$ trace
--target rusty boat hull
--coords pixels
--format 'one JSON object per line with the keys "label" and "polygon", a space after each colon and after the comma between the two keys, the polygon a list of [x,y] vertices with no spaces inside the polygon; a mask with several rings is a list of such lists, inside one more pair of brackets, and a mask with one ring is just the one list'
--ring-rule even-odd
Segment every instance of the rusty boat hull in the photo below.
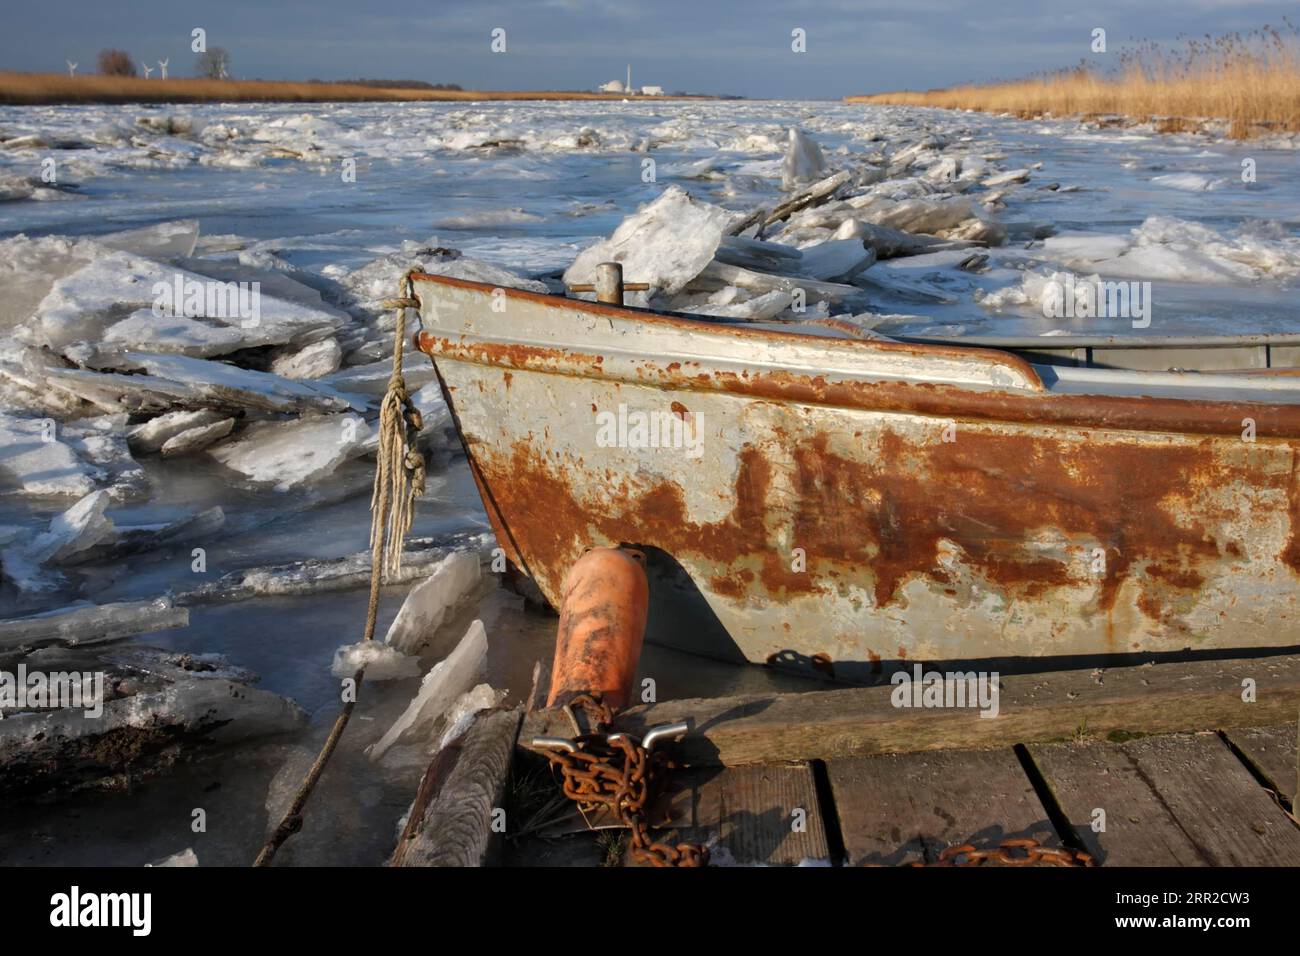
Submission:
{"label": "rusty boat hull", "polygon": [[651,583],[650,640],[709,655],[801,664],[853,680],[889,662],[997,660],[1300,646],[1300,379],[1283,374],[1163,373],[1050,367],[998,349],[821,337],[693,319],[430,276],[414,277],[423,325],[416,345],[432,357],[501,548],[556,607],[566,570],[590,547],[630,544],[647,552]]}

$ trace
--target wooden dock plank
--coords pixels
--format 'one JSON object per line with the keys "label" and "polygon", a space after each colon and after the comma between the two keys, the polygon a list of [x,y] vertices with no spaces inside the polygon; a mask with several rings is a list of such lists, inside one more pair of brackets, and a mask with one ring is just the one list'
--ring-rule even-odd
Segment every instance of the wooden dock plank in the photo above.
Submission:
{"label": "wooden dock plank", "polygon": [[[1082,843],[1105,866],[1185,865],[1189,866],[1300,865],[1300,832],[1216,734],[1149,737],[1118,744],[1102,743],[1035,745],[1028,750]],[[1095,808],[1105,810],[1105,832],[1093,833],[1091,823]]]}
{"label": "wooden dock plank", "polygon": [[1294,721],[1285,724],[1263,727],[1235,729],[1226,732],[1226,736],[1270,786],[1289,801],[1294,802],[1297,784],[1297,729]]}
{"label": "wooden dock plank", "polygon": [[[619,727],[637,734],[656,724],[689,719],[694,727],[679,745],[683,759],[692,764],[735,765],[941,749],[995,748],[1020,743],[1068,740],[1082,724],[1092,733],[1130,732],[1165,733],[1264,725],[1292,720],[1300,706],[1300,655],[1129,666],[1104,671],[1084,670],[1002,676],[998,717],[985,719],[976,709],[894,707],[891,686],[841,689],[798,694],[671,701],[634,707],[619,716]],[[546,710],[527,715],[520,740],[525,743],[535,736],[571,736],[571,725],[559,710]],[[1242,680],[1248,676],[1257,682],[1258,698],[1253,704],[1242,702]]]}
{"label": "wooden dock plank", "polygon": [[711,767],[673,770],[664,793],[656,805],[655,819],[669,824],[653,833],[655,839],[666,843],[716,841],[712,849],[714,863],[788,865],[829,860],[829,851],[811,766],[805,763],[727,768]]}
{"label": "wooden dock plank", "polygon": [[1047,846],[1061,846],[1046,812],[1012,749],[1008,748],[989,751],[952,751],[846,758],[829,761],[827,767],[849,864],[895,865],[935,861],[945,847],[970,842],[980,848],[995,846],[1004,839],[1030,837]]}

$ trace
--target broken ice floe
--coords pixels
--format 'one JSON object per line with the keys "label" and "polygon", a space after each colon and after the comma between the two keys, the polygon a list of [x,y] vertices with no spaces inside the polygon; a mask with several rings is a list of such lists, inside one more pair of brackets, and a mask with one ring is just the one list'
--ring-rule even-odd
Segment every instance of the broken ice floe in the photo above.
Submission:
{"label": "broken ice floe", "polygon": [[46,672],[58,667],[63,672],[107,671],[106,697],[93,708],[39,708],[6,715],[0,722],[0,759],[6,770],[0,777],[0,800],[12,800],[67,795],[84,789],[124,789],[214,745],[228,744],[299,729],[306,723],[306,713],[289,699],[224,678],[195,675],[173,677],[136,671],[117,673],[106,660],[54,659],[32,655],[33,668]]}
{"label": "broken ice floe", "polygon": [[782,186],[787,190],[792,190],[798,186],[814,180],[823,174],[826,168],[826,162],[818,144],[797,127],[791,127],[788,132],[788,146],[782,165]]}
{"label": "broken ice floe", "polygon": [[97,605],[86,603],[60,608],[20,618],[0,621],[0,649],[43,647],[50,644],[79,645],[112,641],[144,633],[188,626],[188,610],[173,605],[172,600],[161,598],[154,600]]}
{"label": "broken ice floe", "polygon": [[[258,567],[232,572],[220,578],[174,596],[176,604],[185,606],[245,600],[260,596],[306,594],[368,587],[371,579],[370,551],[366,551],[337,559],[313,559],[278,565]],[[399,571],[385,579],[388,584],[406,583],[427,577],[431,568],[443,561],[450,549],[471,547],[478,553],[491,546],[492,536],[486,533],[465,533],[444,539],[420,538],[408,539]]]}
{"label": "broken ice floe", "polygon": [[128,429],[124,415],[102,416],[61,424],[52,418],[27,418],[0,414],[0,492],[18,493],[35,496],[66,495],[84,495],[99,488],[108,488],[115,502],[143,494],[147,489],[145,475],[133,459],[129,445],[139,429]]}
{"label": "broken ice floe", "polygon": [[294,350],[283,351],[273,359],[271,370],[276,374],[291,379],[316,379],[337,371],[342,363],[342,350],[336,338],[330,337],[303,346]]}
{"label": "broken ice floe", "polygon": [[5,576],[25,591],[53,590],[61,583],[62,577],[58,572],[47,569],[46,565],[63,563],[92,548],[115,533],[113,521],[104,514],[110,499],[105,491],[89,493],[66,511],[56,516],[50,523],[48,529],[21,544],[10,544],[0,555],[0,566]]}
{"label": "broken ice floe", "polygon": [[111,375],[103,373],[83,373],[75,378],[71,372],[51,376],[56,387],[75,387],[68,380],[81,383],[88,391],[104,380],[112,380],[103,386],[110,391],[119,386],[124,399],[139,398],[141,407],[154,405],[154,395],[161,397],[156,406],[166,408],[184,404],[249,409],[266,412],[299,413],[318,411],[363,410],[369,405],[366,401],[337,391],[324,383],[292,380],[277,375],[224,363],[182,356],[132,352],[111,359],[104,367],[134,373],[127,375]]}
{"label": "broken ice floe", "polygon": [[419,676],[421,668],[418,658],[405,654],[382,642],[370,640],[339,647],[335,652],[330,669],[332,675],[341,679],[353,677],[358,671],[364,671],[366,680],[385,681]]}
{"label": "broken ice floe", "polygon": [[622,263],[625,281],[646,283],[666,295],[679,291],[706,266],[713,256],[732,217],[722,208],[694,200],[681,187],[669,186],[657,199],[623,221],[608,240],[599,242],[580,253],[564,275],[564,281],[569,285],[592,282],[597,264],[609,261]]}
{"label": "broken ice floe", "polygon": [[470,727],[474,718],[479,712],[499,706],[506,697],[506,693],[485,683],[480,683],[459,696],[443,716],[443,731],[435,750],[441,750],[461,737]]}
{"label": "broken ice floe", "polygon": [[277,491],[285,491],[330,473],[342,462],[361,454],[372,429],[365,420],[355,416],[336,415],[300,419],[276,423],[255,423],[234,439],[210,449],[208,453],[219,462],[254,482],[274,486]]}
{"label": "broken ice floe", "polygon": [[247,270],[234,270],[239,280],[208,276],[124,252],[103,250],[74,272],[56,280],[46,296],[37,305],[30,323],[19,328],[16,334],[29,343],[63,351],[79,343],[103,343],[204,357],[225,354],[244,348],[300,342],[342,326],[347,320],[343,314],[277,298],[262,291],[260,280],[247,278]]}
{"label": "broken ice floe", "polygon": [[184,537],[211,534],[222,527],[226,517],[221,507],[214,507],[170,521],[143,525],[119,525],[105,513],[112,499],[109,492],[101,490],[89,493],[65,511],[55,516],[44,531],[33,532],[29,529],[16,529],[7,535],[0,553],[0,571],[22,591],[53,591],[63,584],[65,576],[54,566],[67,566],[105,560],[171,544]]}
{"label": "broken ice floe", "polygon": [[223,414],[210,409],[201,409],[192,411],[175,411],[156,416],[131,428],[126,435],[131,452],[143,455],[158,453],[168,441],[187,432],[223,421]]}
{"label": "broken ice floe", "polygon": [[[879,166],[862,165],[828,175],[826,156],[807,133],[792,127],[783,164],[783,187],[796,193],[773,207],[759,207],[746,214],[724,217],[724,212],[670,185],[659,198],[625,219],[611,237],[581,252],[564,275],[568,284],[588,281],[597,262],[621,261],[627,281],[645,281],[653,287],[648,304],[670,310],[757,323],[780,321],[807,328],[814,335],[839,327],[825,320],[863,311],[870,287],[908,296],[925,285],[913,279],[909,292],[892,276],[875,277],[871,268],[878,259],[1003,244],[1011,232],[965,195],[989,172],[988,162],[975,155],[942,156],[947,140],[930,136],[895,156],[894,176],[913,164],[926,170],[925,177],[890,182]],[[946,291],[924,290],[920,299],[948,304],[957,301]],[[1019,172],[996,182],[1019,182]]]}
{"label": "broken ice floe", "polygon": [[475,620],[457,646],[425,675],[415,697],[405,711],[369,750],[371,758],[377,760],[394,744],[406,738],[421,734],[428,735],[461,695],[470,689],[484,671],[488,644],[485,630],[481,621]]}
{"label": "broken ice floe", "polygon": [[376,312],[388,312],[376,304],[397,295],[400,278],[410,269],[503,287],[517,288],[538,292],[549,291],[543,283],[527,279],[499,266],[464,256],[457,250],[440,246],[434,239],[427,243],[404,242],[398,251],[381,257],[342,276],[339,282],[355,302],[366,305]]}
{"label": "broken ice floe", "polygon": [[387,644],[399,651],[408,654],[416,653],[443,623],[447,616],[473,589],[481,578],[481,560],[478,553],[471,551],[453,551],[429,568],[427,577],[411,589],[393,621],[384,639]]}
{"label": "broken ice floe", "polygon": [[147,868],[161,867],[165,868],[180,867],[195,867],[199,866],[198,858],[193,848],[187,848],[151,863],[145,864]]}
{"label": "broken ice floe", "polygon": [[107,472],[81,457],[70,444],[58,440],[56,422],[48,419],[22,418],[0,413],[0,480],[8,491],[15,491],[30,495],[87,495],[107,480]]}

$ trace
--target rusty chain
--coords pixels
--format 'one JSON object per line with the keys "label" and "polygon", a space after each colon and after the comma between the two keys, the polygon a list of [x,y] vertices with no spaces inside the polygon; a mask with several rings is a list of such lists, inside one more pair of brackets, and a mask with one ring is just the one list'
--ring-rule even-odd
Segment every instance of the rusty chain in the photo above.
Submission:
{"label": "rusty chain", "polygon": [[552,765],[560,769],[564,794],[585,814],[603,807],[626,827],[631,835],[630,848],[633,860],[658,867],[702,867],[708,864],[709,852],[706,846],[689,843],[667,844],[651,839],[647,818],[651,805],[673,764],[662,749],[649,749],[639,740],[626,733],[610,732],[614,714],[598,695],[583,694],[568,703],[569,713],[579,709],[587,716],[591,732],[577,735],[571,742],[572,749],[558,747],[539,749]]}
{"label": "rusty chain", "polygon": [[1090,854],[1076,849],[1043,846],[1034,838],[1011,838],[1002,841],[994,847],[981,849],[969,842],[944,848],[936,861],[905,864],[912,867],[967,867],[980,866],[988,862],[1009,866],[1096,867],[1096,862]]}

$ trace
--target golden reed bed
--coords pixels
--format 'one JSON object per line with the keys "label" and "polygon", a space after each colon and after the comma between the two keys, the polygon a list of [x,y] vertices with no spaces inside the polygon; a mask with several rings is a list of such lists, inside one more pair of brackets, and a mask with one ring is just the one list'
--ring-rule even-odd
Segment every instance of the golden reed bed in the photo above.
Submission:
{"label": "golden reed bed", "polygon": [[646,96],[578,91],[467,91],[382,88],[350,84],[174,78],[168,80],[98,75],[70,77],[60,74],[0,72],[0,104],[24,105],[132,103],[436,101],[513,100],[543,100],[702,99],[707,97]]}
{"label": "golden reed bed", "polygon": [[1172,54],[1151,43],[1116,55],[1120,65],[1112,75],[1103,75],[1088,65],[1017,81],[964,85],[922,92],[895,92],[845,97],[845,102],[921,106],[1015,114],[1022,117],[1119,115],[1136,122],[1154,121],[1164,131],[1199,129],[1206,120],[1226,121],[1232,137],[1243,138],[1263,132],[1300,132],[1300,63],[1294,27],[1289,37],[1269,28],[1244,36],[1235,34],[1211,40],[1189,41]]}

